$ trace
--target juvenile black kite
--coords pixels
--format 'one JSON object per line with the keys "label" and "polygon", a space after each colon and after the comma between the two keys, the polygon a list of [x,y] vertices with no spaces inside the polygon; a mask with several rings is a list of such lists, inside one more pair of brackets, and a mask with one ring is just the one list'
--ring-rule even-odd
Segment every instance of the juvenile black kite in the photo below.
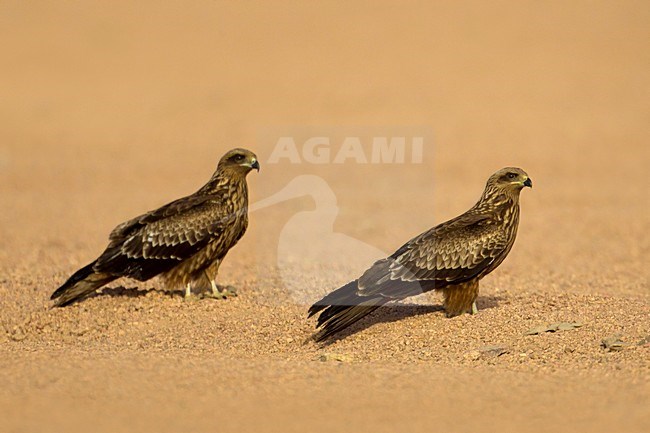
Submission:
{"label": "juvenile black kite", "polygon": [[245,233],[248,223],[248,194],[246,175],[253,169],[260,169],[255,153],[245,149],[233,149],[222,157],[212,178],[195,193],[118,225],[110,234],[108,247],[96,260],[76,272],[59,288],[51,296],[57,306],[65,306],[89,295],[102,286],[121,277],[129,277],[143,282],[157,276],[162,276],[168,288],[184,288],[186,296],[190,296],[192,287],[211,288],[211,295],[218,298],[224,296],[215,282],[220,264],[228,252]]}
{"label": "juvenile black kite", "polygon": [[508,167],[498,171],[491,176],[479,201],[465,213],[449,221],[442,223],[412,239],[387,258],[378,261],[359,278],[332,292],[309,308],[309,317],[321,311],[317,324],[320,330],[313,338],[317,341],[322,341],[354,323],[384,304],[433,290],[441,290],[444,297],[444,307],[448,318],[467,312],[475,313],[480,280],[503,262],[514,244],[519,221],[519,194],[524,187],[532,187],[532,181],[524,171],[518,168]]}

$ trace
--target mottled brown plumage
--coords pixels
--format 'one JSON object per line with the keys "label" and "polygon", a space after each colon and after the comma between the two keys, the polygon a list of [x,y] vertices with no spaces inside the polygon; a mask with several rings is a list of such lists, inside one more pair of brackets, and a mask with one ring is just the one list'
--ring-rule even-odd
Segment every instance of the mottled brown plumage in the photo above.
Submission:
{"label": "mottled brown plumage", "polygon": [[417,236],[405,244],[389,257],[378,261],[359,278],[334,291],[313,305],[309,311],[309,317],[321,311],[317,325],[321,330],[313,337],[318,341],[324,340],[362,318],[387,302],[399,300],[433,290],[439,290],[443,293],[445,313],[451,317],[467,312],[476,312],[475,301],[478,295],[479,280],[492,271],[503,262],[514,244],[519,220],[519,194],[524,187],[532,187],[532,181],[524,171],[518,168],[508,167],[498,171],[489,178],[481,198],[470,210]]}
{"label": "mottled brown plumage", "polygon": [[127,277],[143,281],[160,275],[169,289],[184,288],[186,296],[190,295],[192,287],[196,286],[202,289],[211,288],[213,297],[221,296],[215,281],[219,266],[227,253],[245,233],[248,223],[248,195],[246,176],[252,169],[260,170],[257,158],[251,151],[244,149],[233,149],[222,157],[215,172],[209,181],[195,193],[118,225],[110,234],[108,247],[95,261],[77,271],[59,288],[51,296],[57,306],[64,306],[87,296],[104,285],[120,277]]}

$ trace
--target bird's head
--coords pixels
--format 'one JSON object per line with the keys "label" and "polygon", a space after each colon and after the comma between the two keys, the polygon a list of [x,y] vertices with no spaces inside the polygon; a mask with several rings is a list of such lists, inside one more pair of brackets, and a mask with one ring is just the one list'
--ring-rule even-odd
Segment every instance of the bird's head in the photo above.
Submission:
{"label": "bird's head", "polygon": [[517,194],[525,187],[532,187],[532,181],[525,171],[519,168],[513,167],[506,167],[496,172],[487,180],[486,191],[489,190],[497,191],[503,193]]}
{"label": "bird's head", "polygon": [[237,148],[229,151],[222,157],[218,164],[218,171],[223,171],[225,170],[233,173],[237,173],[245,175],[253,169],[259,171],[260,167],[257,157],[254,153],[249,150],[241,148]]}

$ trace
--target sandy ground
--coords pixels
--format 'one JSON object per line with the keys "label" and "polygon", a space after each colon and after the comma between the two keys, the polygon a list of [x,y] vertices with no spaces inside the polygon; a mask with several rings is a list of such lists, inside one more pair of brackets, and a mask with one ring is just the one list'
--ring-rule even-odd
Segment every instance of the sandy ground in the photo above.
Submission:
{"label": "sandy ground", "polygon": [[[363,3],[326,2],[317,7],[297,2],[251,3],[69,3],[3,2],[1,6],[0,193],[0,432],[144,431],[366,431],[641,432],[650,430],[650,297],[648,264],[650,217],[648,174],[650,141],[648,51],[650,8],[645,2],[573,2]],[[157,281],[140,284],[122,280],[99,295],[66,309],[49,309],[48,296],[69,274],[99,255],[115,224],[195,190],[206,181],[222,153],[239,145],[257,151],[263,168],[248,179],[253,203],[272,196],[300,175],[315,175],[324,182],[301,183],[277,204],[252,213],[249,231],[221,268],[221,282],[238,286],[240,296],[223,301],[184,302],[177,293],[165,293]],[[506,262],[482,282],[478,315],[445,319],[437,295],[423,296],[376,313],[327,346],[304,343],[314,327],[305,317],[306,303],[360,273],[373,255],[391,252],[412,236],[467,209],[478,198],[488,174],[507,164],[525,167],[536,186],[524,192],[518,241]],[[357,127],[376,135],[427,130],[422,164],[269,164],[278,133],[354,135]],[[326,246],[345,251],[315,259],[299,248],[319,244],[326,237],[315,227],[330,191],[337,205],[327,232],[341,235]],[[554,323],[580,323],[578,328],[527,336],[532,328]],[[607,350],[601,340],[615,336],[623,342]]]}

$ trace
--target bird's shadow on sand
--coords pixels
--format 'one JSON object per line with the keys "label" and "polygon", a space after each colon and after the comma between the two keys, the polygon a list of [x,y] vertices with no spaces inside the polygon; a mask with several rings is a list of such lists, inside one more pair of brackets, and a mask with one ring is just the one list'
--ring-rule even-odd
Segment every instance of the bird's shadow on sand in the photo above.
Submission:
{"label": "bird's shadow on sand", "polygon": [[170,297],[181,294],[181,291],[163,291],[153,288],[142,289],[137,287],[132,287],[119,286],[115,287],[111,287],[105,288],[86,297],[86,299],[105,296],[112,297],[117,297],[138,298],[147,296],[150,293],[155,293]]}
{"label": "bird's shadow on sand", "polygon": [[[326,347],[338,341],[372,326],[378,323],[389,323],[399,321],[409,317],[414,317],[427,314],[436,313],[444,314],[444,309],[442,305],[393,304],[389,304],[381,307],[371,314],[355,324],[326,340],[319,343],[322,347]],[[477,299],[478,315],[484,310],[498,307],[499,303],[503,298],[499,296],[482,296]]]}

